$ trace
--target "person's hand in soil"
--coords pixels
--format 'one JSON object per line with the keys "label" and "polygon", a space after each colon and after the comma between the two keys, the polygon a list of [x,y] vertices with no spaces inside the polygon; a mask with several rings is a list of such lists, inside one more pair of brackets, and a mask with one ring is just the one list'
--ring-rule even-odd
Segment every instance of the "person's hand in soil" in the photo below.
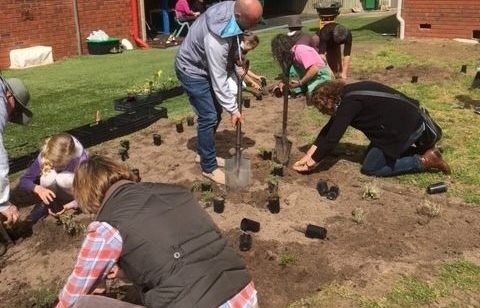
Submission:
{"label": "person's hand in soil", "polygon": [[307,152],[305,156],[295,163],[292,168],[298,172],[308,172],[314,169],[318,166],[318,163],[312,159],[312,155],[313,155],[317,148],[317,146],[313,145],[312,145]]}
{"label": "person's hand in soil", "polygon": [[41,186],[40,185],[36,185],[33,190],[35,194],[37,194],[44,204],[49,205],[56,197],[55,193],[49,189]]}
{"label": "person's hand in soil", "polygon": [[302,82],[299,80],[290,80],[289,83],[289,85],[291,88],[302,87]]}
{"label": "person's hand in soil", "polygon": [[111,270],[107,275],[107,279],[124,279],[125,277],[125,275],[123,271],[116,265],[114,265]]}
{"label": "person's hand in soil", "polygon": [[3,222],[3,223],[7,225],[14,224],[18,219],[19,215],[17,207],[14,205],[10,204],[5,210],[0,213],[7,219]]}
{"label": "person's hand in soil", "polygon": [[281,81],[279,82],[275,85],[273,86],[272,91],[274,94],[276,91],[280,91],[280,93],[283,93],[285,85],[283,82],[284,81]]}
{"label": "person's hand in soil", "polygon": [[48,210],[49,214],[54,217],[58,217],[63,214],[66,210],[75,209],[78,207],[76,202],[74,200],[63,205],[63,209],[58,212],[54,213],[49,207]]}
{"label": "person's hand in soil", "polygon": [[244,118],[241,114],[240,112],[236,111],[236,112],[231,114],[231,122],[233,127],[237,127],[236,126],[239,121],[241,125],[242,124],[244,123]]}
{"label": "person's hand in soil", "polygon": [[305,156],[294,164],[292,168],[296,171],[299,172],[308,172],[314,170],[318,165],[318,163],[313,160],[310,156],[307,155]]}

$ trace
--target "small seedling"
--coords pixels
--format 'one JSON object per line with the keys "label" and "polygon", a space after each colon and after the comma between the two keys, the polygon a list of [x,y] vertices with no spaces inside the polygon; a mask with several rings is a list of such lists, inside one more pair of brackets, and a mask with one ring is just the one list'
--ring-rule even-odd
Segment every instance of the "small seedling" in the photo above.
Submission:
{"label": "small seedling", "polygon": [[441,211],[441,206],[426,199],[424,199],[424,201],[418,206],[416,210],[417,214],[426,216],[430,218],[433,218],[439,216]]}
{"label": "small seedling", "polygon": [[189,116],[188,118],[187,116],[186,122],[187,120],[187,125],[189,126],[193,126],[194,124],[194,118],[193,116]]}
{"label": "small seedling", "polygon": [[128,159],[129,157],[128,150],[126,148],[122,147],[121,146],[118,150],[118,154],[120,157],[122,161],[124,161]]}
{"label": "small seedling", "polygon": [[279,264],[282,268],[284,268],[288,266],[293,265],[296,263],[297,259],[294,255],[290,254],[285,254],[280,257]]}
{"label": "small seedling", "polygon": [[258,150],[259,154],[262,158],[264,160],[271,160],[272,158],[272,151],[267,149],[263,147],[259,147]]}
{"label": "small seedling", "polygon": [[377,183],[372,182],[365,185],[364,190],[362,197],[364,199],[376,200],[380,198],[381,194],[381,192],[379,188],[376,184]]}
{"label": "small seedling", "polygon": [[201,201],[202,201],[206,204],[204,205],[210,206],[212,204],[214,197],[214,193],[211,191],[203,191],[201,195]]}
{"label": "small seedling", "polygon": [[209,181],[204,181],[203,183],[202,181],[200,188],[201,186],[201,191],[204,192],[208,191],[212,191],[212,183]]}
{"label": "small seedling", "polygon": [[283,175],[283,165],[274,162],[272,165],[272,173],[274,176],[278,176],[282,177]]}
{"label": "small seedling", "polygon": [[64,229],[69,235],[73,236],[78,235],[85,234],[87,233],[87,229],[85,225],[77,222],[74,218],[74,214],[65,214],[59,216],[57,222],[57,224],[62,225]]}
{"label": "small seedling", "polygon": [[269,193],[272,194],[276,195],[278,194],[278,190],[279,180],[277,176],[271,175],[268,178],[267,182],[268,188]]}
{"label": "small seedling", "polygon": [[126,149],[128,151],[130,148],[130,143],[128,139],[123,139],[121,140],[120,141],[120,147],[122,147]]}
{"label": "small seedling", "polygon": [[352,212],[352,217],[353,221],[357,223],[358,224],[363,224],[363,223],[365,220],[365,213],[363,209],[361,208],[355,208]]}

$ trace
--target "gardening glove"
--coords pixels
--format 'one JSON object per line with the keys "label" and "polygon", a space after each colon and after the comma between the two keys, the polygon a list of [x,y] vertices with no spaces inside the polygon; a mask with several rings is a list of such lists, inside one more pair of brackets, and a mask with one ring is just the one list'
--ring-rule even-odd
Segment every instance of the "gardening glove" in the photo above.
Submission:
{"label": "gardening glove", "polygon": [[53,201],[56,197],[55,193],[49,189],[44,187],[40,185],[36,185],[33,190],[35,194],[37,194],[44,204],[48,205],[49,203]]}
{"label": "gardening glove", "polygon": [[231,114],[231,122],[233,127],[237,127],[236,126],[239,121],[241,125],[242,124],[244,123],[244,118],[240,112],[238,111],[237,111]]}
{"label": "gardening glove", "polygon": [[14,224],[18,219],[19,215],[17,207],[11,204],[2,212],[0,213],[7,219],[3,223],[7,225],[12,224]]}

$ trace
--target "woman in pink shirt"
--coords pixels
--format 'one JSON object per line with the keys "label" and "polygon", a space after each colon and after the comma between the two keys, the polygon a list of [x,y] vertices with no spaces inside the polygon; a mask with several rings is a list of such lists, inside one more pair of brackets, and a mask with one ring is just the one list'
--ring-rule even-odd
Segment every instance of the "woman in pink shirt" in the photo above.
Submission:
{"label": "woman in pink shirt", "polygon": [[[176,19],[180,22],[187,22],[191,25],[195,19],[200,15],[200,12],[195,12],[190,9],[190,6],[188,0],[178,0],[175,5],[175,11]],[[172,43],[176,43],[176,41],[175,37],[172,33],[168,38],[166,42],[168,44]]]}
{"label": "woman in pink shirt", "polygon": [[200,12],[195,12],[191,10],[189,5],[188,0],[178,0],[175,5],[175,11],[177,19],[181,22],[183,22],[187,21],[191,24],[200,14]]}
{"label": "woman in pink shirt", "polygon": [[[301,44],[295,44],[291,37],[285,34],[278,34],[271,42],[272,53],[274,57],[279,63],[284,73],[289,75],[289,79],[290,93],[295,94],[306,93],[308,98],[319,84],[332,79],[332,73],[327,64],[314,48]],[[277,86],[283,90],[283,84],[282,82]]]}

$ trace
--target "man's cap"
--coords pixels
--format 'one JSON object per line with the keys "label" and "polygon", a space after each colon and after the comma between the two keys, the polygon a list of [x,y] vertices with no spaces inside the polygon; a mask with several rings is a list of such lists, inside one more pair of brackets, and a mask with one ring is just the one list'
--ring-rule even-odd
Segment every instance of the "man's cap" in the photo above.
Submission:
{"label": "man's cap", "polygon": [[302,28],[303,26],[301,20],[300,15],[294,15],[290,17],[288,24],[288,28]]}
{"label": "man's cap", "polygon": [[13,95],[16,101],[15,108],[12,114],[9,119],[12,122],[19,124],[27,124],[30,120],[34,114],[27,108],[30,98],[30,94],[28,90],[20,79],[16,78],[9,78],[5,79],[6,85],[8,89]]}

